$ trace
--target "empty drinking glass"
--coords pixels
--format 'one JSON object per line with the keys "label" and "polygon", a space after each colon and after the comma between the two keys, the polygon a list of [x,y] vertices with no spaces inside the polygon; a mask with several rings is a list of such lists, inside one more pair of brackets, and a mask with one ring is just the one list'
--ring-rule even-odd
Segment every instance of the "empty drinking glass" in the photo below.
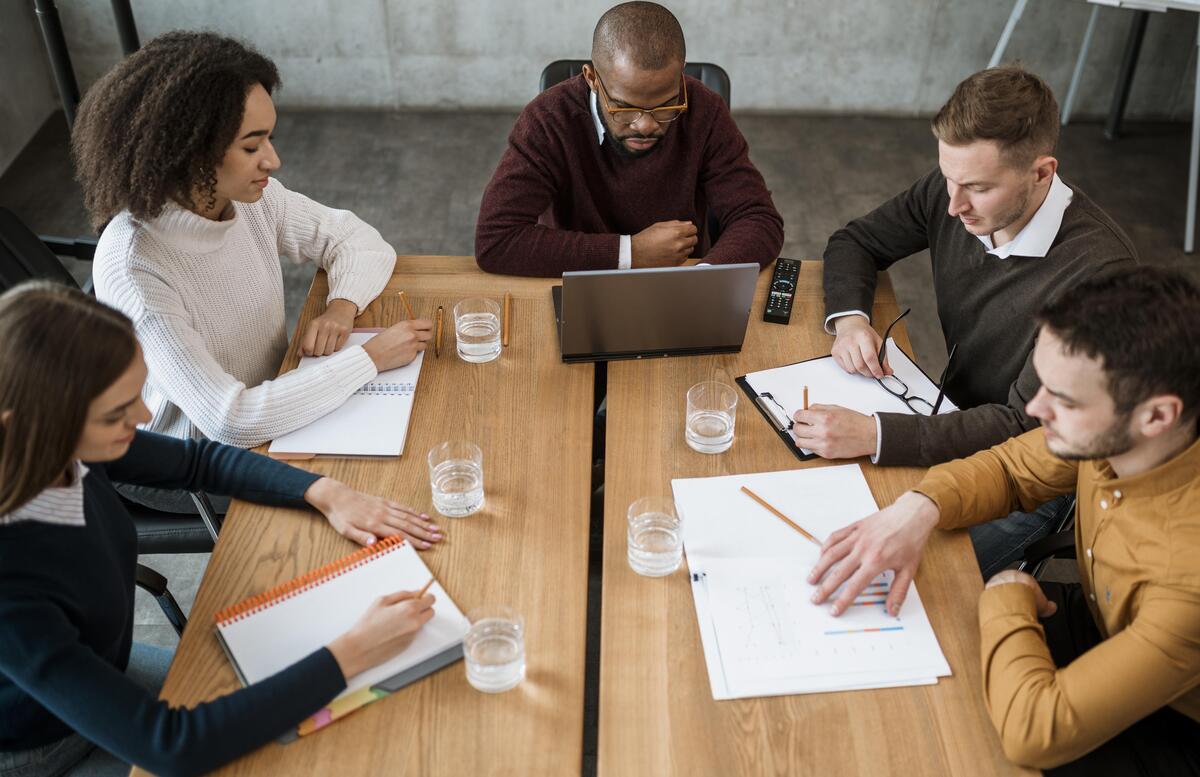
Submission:
{"label": "empty drinking glass", "polygon": [[429,450],[428,461],[433,503],[436,510],[446,517],[464,517],[480,510],[485,505],[481,449],[472,443],[463,441],[446,441]]}
{"label": "empty drinking glass", "polygon": [[453,309],[458,354],[462,360],[473,363],[481,363],[491,361],[499,356],[501,349],[501,333],[500,306],[496,301],[486,298],[469,298],[459,302]]}
{"label": "empty drinking glass", "polygon": [[627,557],[631,568],[640,575],[658,577],[669,575],[679,567],[682,559],[682,537],[680,521],[677,515],[673,499],[666,497],[644,497],[633,502],[628,509]]}
{"label": "empty drinking glass", "polygon": [[525,673],[524,625],[522,617],[511,608],[499,606],[474,609],[467,614],[470,626],[463,643],[467,679],[469,683],[478,690],[489,693],[499,693],[513,688],[523,680]]}
{"label": "empty drinking glass", "polygon": [[721,453],[729,449],[733,442],[736,416],[737,394],[734,388],[720,382],[706,381],[693,386],[687,391],[685,436],[688,446],[699,452],[709,454]]}

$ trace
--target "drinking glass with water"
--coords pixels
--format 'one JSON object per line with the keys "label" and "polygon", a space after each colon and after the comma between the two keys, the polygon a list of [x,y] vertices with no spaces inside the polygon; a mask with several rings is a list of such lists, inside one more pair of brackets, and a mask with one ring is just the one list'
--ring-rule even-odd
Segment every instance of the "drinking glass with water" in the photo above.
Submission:
{"label": "drinking glass with water", "polygon": [[446,517],[463,517],[479,511],[485,505],[481,449],[472,443],[463,441],[446,441],[429,450],[428,461],[433,503],[436,510]]}
{"label": "drinking glass with water", "polygon": [[687,391],[685,439],[690,448],[702,453],[715,454],[728,450],[733,442],[736,416],[737,394],[734,388],[720,382],[706,381],[693,386]]}
{"label": "drinking glass with water", "polygon": [[500,306],[496,301],[486,298],[469,298],[459,302],[453,309],[458,354],[463,361],[474,363],[483,363],[493,360],[499,356],[501,349],[501,331]]}
{"label": "drinking glass with water", "polygon": [[476,609],[468,613],[469,629],[464,640],[464,657],[468,682],[478,690],[489,693],[498,693],[509,690],[519,684],[525,677],[524,625],[522,617],[509,607],[496,606]]}
{"label": "drinking glass with water", "polygon": [[669,575],[679,567],[682,559],[682,537],[680,520],[677,515],[673,499],[666,497],[645,497],[632,503],[628,510],[627,558],[632,569],[643,576],[658,577]]}

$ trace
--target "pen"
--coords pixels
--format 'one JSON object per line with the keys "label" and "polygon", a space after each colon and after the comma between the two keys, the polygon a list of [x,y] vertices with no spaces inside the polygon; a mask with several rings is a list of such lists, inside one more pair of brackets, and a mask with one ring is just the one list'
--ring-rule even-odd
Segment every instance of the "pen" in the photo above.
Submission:
{"label": "pen", "polygon": [[937,415],[941,405],[945,397],[945,383],[950,371],[957,348],[957,343],[955,343],[950,350],[947,362],[939,381],[939,391],[936,398],[931,415]]}
{"label": "pen", "polygon": [[436,312],[436,324],[435,349],[435,357],[440,358],[440,349],[442,338],[444,311],[444,307],[439,305]]}
{"label": "pen", "polygon": [[745,486],[741,486],[740,490],[753,499],[770,512],[782,520],[812,542],[820,547],[823,544],[811,534],[763,499]]}
{"label": "pen", "polygon": [[809,407],[809,389],[807,385],[803,387],[803,409],[808,411]]}
{"label": "pen", "polygon": [[506,291],[504,296],[503,305],[502,340],[502,346],[508,347],[510,338],[510,322],[511,294]]}
{"label": "pen", "polygon": [[404,291],[400,291],[398,296],[403,304],[409,320],[415,319],[415,316]]}

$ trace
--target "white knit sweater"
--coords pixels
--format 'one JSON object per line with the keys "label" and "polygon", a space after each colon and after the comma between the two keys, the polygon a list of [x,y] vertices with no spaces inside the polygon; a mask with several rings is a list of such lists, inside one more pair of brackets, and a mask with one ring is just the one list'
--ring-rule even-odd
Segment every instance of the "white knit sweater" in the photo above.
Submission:
{"label": "white knit sweater", "polygon": [[346,348],[314,370],[294,371],[274,379],[288,346],[280,255],[298,263],[309,259],[328,272],[331,299],[344,298],[363,308],[381,292],[394,269],[395,252],[378,232],[348,211],[326,208],[271,179],[258,203],[234,203],[234,218],[217,223],[170,203],[156,219],[142,222],[123,211],[106,227],[99,241],[93,268],[96,296],[132,318],[150,373],[143,395],[154,418],[145,428],[179,437],[205,436],[219,442],[244,447],[255,446],[306,425],[340,406],[353,392],[378,374],[373,361],[360,346]]}

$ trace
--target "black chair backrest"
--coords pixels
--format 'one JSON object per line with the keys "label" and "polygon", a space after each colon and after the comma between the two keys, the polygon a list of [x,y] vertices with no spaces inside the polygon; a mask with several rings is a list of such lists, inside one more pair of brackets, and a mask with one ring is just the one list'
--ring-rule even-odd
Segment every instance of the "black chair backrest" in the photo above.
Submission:
{"label": "black chair backrest", "polygon": [[0,293],[22,282],[34,278],[42,278],[78,287],[77,283],[58,258],[19,218],[8,209],[0,207]]}
{"label": "black chair backrest", "polygon": [[[685,74],[697,79],[720,96],[729,107],[730,103],[730,79],[725,70],[718,65],[700,62],[685,64],[684,70]],[[539,91],[544,91],[548,88],[577,75],[582,72],[582,66],[590,60],[563,59],[552,62],[541,72]]]}

